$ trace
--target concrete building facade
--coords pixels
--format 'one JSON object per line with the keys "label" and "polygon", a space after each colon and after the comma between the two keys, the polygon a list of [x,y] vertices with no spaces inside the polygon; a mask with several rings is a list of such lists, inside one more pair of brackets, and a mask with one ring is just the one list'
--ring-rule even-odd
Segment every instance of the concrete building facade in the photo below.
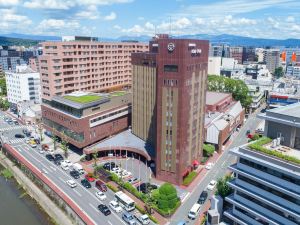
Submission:
{"label": "concrete building facade", "polygon": [[[300,164],[295,163],[275,156],[251,149],[247,145],[232,149],[229,152],[237,157],[237,163],[228,167],[234,174],[234,179],[228,182],[229,187],[233,188],[233,193],[225,198],[226,202],[232,206],[224,211],[224,215],[232,221],[232,224],[246,225],[250,224],[255,225],[273,225],[277,224],[294,225],[300,224]],[[299,150],[291,149],[281,145],[275,148],[267,147],[270,151],[280,151],[284,154],[287,154],[300,160]]]}
{"label": "concrete building facade", "polygon": [[[132,55],[132,62],[135,74],[134,78],[139,77],[141,80],[134,80],[133,83],[138,82],[143,83],[149,86],[148,90],[154,90],[152,81],[141,81],[143,78],[147,79],[156,75],[156,91],[155,89],[156,101],[155,106],[150,103],[141,104],[132,108],[138,107],[137,112],[146,112],[145,108],[150,104],[154,111],[148,111],[148,116],[145,127],[154,122],[156,129],[156,134],[150,134],[154,130],[149,128],[148,137],[155,136],[156,164],[156,175],[158,179],[177,184],[182,184],[184,176],[192,170],[194,160],[200,162],[202,155],[202,147],[204,131],[204,120],[207,76],[208,52],[208,41],[177,39],[168,38],[168,35],[162,35],[149,42],[149,53],[140,53]],[[142,132],[135,129],[136,124],[139,120],[133,119],[133,130],[137,136],[142,137]],[[155,119],[149,123],[150,118]],[[144,101],[148,101],[148,96]],[[142,93],[147,92],[143,89]]]}
{"label": "concrete building facade", "polygon": [[26,65],[16,66],[16,70],[15,72],[11,71],[7,71],[5,72],[6,76],[7,92],[8,101],[13,104],[16,104],[21,101],[36,101],[34,102],[39,103],[41,102],[40,79],[40,74],[32,70]]}
{"label": "concrete building facade", "polygon": [[233,58],[238,61],[239,64],[242,64],[243,60],[243,47],[233,46],[229,48],[229,57],[232,58]]}
{"label": "concrete building facade", "polygon": [[69,37],[60,42],[46,42],[42,43],[43,49],[43,55],[39,57],[39,67],[41,75],[42,93],[42,98],[49,100],[56,95],[63,95],[71,93],[75,91],[98,92],[109,92],[129,88],[131,85],[131,53],[138,52],[144,52],[148,50],[148,45],[136,42],[117,42],[113,43],[103,42],[99,42],[95,39],[91,38],[76,37],[72,38]]}
{"label": "concrete building facade", "polygon": [[281,66],[280,59],[280,50],[278,49],[264,49],[263,52],[263,62],[266,63],[267,69],[272,73],[274,73],[276,68],[277,68]]}

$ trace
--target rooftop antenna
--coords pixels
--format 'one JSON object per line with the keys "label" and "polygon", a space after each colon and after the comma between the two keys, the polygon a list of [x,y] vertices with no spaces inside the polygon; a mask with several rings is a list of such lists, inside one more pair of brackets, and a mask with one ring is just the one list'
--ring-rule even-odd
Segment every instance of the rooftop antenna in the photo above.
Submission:
{"label": "rooftop antenna", "polygon": [[169,30],[170,28],[169,32],[169,36],[171,37],[172,27],[172,17],[170,15],[169,21],[170,19],[169,24],[170,22],[169,27],[170,25]]}

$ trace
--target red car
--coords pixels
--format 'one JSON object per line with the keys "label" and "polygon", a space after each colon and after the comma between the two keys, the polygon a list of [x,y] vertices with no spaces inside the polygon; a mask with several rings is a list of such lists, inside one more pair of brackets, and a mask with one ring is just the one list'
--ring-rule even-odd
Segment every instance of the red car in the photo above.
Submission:
{"label": "red car", "polygon": [[94,182],[95,180],[95,178],[90,176],[87,174],[85,176],[86,180],[88,180],[90,182]]}
{"label": "red car", "polygon": [[96,181],[96,185],[95,185],[100,191],[105,192],[107,191],[107,187],[102,181],[98,180]]}

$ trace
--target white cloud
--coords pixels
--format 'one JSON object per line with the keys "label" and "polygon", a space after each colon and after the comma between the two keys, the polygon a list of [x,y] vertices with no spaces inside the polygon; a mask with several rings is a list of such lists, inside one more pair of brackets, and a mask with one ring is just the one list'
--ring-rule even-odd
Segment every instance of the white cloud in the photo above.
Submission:
{"label": "white cloud", "polygon": [[[294,24],[291,28],[291,30],[296,32],[300,32],[300,25]],[[298,34],[299,36],[299,33]]]}
{"label": "white cloud", "polygon": [[94,5],[90,5],[86,10],[78,12],[75,16],[81,18],[94,20],[99,18],[99,13],[97,7]]}
{"label": "white cloud", "polygon": [[197,25],[201,25],[205,24],[205,22],[203,18],[196,18],[195,21],[196,26]]}
{"label": "white cloud", "polygon": [[0,29],[2,32],[5,31],[16,31],[14,30],[22,31],[27,28],[32,24],[32,21],[26,16],[18,14],[14,9],[0,9],[1,20],[0,21]]}
{"label": "white cloud", "polygon": [[110,14],[104,17],[104,20],[111,21],[111,20],[115,20],[117,17],[116,13],[115,12],[111,12]]}
{"label": "white cloud", "polygon": [[0,0],[0,6],[7,6],[18,5],[19,4],[19,0]]}
{"label": "white cloud", "polygon": [[254,25],[256,24],[256,20],[244,18],[233,18],[233,16],[232,15],[228,15],[228,17],[227,15],[223,21],[224,24],[229,25]]}
{"label": "white cloud", "polygon": [[41,21],[38,26],[37,29],[40,29],[44,31],[53,31],[70,30],[78,29],[80,26],[80,24],[76,21],[68,21],[57,19],[45,19]]}
{"label": "white cloud", "polygon": [[286,18],[286,22],[295,22],[295,18],[293,16],[289,16]]}
{"label": "white cloud", "polygon": [[64,0],[66,1],[58,0],[30,0],[32,1],[27,1],[24,3],[24,7],[28,8],[45,9],[59,9],[66,10],[70,8],[71,7],[75,6],[75,2],[71,0]]}
{"label": "white cloud", "polygon": [[78,4],[81,5],[108,5],[120,3],[129,3],[135,1],[133,0],[77,0]]}

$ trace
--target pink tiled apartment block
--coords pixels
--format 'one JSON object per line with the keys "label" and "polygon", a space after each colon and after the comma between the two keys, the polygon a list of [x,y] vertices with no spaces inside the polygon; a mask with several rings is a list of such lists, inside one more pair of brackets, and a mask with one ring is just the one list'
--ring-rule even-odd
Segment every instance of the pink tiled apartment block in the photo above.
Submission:
{"label": "pink tiled apartment block", "polygon": [[50,100],[55,95],[64,95],[75,91],[96,92],[109,92],[124,89],[131,87],[132,78],[131,77],[131,53],[148,51],[148,44],[136,42],[102,42],[96,41],[92,40],[77,40],[53,42],[43,42],[43,55],[39,57],[39,67],[41,76],[42,94],[42,99]]}

